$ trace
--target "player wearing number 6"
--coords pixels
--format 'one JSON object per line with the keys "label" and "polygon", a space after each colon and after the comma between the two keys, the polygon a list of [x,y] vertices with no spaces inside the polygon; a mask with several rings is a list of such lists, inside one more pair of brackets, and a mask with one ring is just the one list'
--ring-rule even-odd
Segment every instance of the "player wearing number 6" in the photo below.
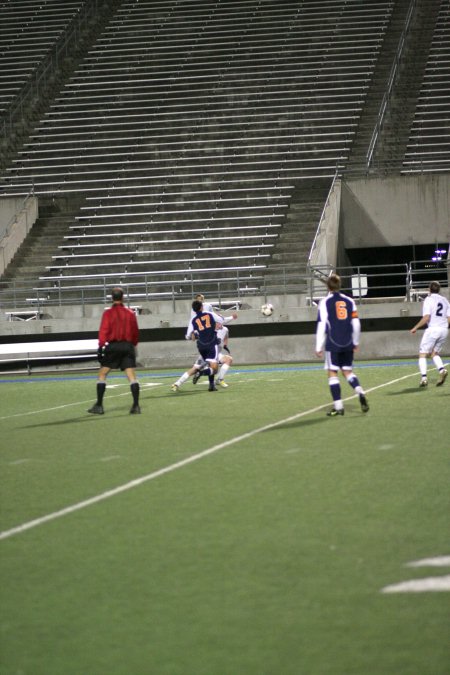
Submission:
{"label": "player wearing number 6", "polygon": [[326,415],[331,416],[344,415],[344,407],[341,395],[341,388],[338,373],[342,372],[348,382],[358,395],[362,411],[367,412],[369,408],[365,393],[353,371],[353,359],[354,351],[358,348],[361,328],[354,300],[340,292],[341,280],[337,274],[331,274],[327,280],[328,295],[319,302],[316,336],[316,355],[321,358],[325,350],[325,363],[324,368],[328,374],[328,381],[334,406]]}

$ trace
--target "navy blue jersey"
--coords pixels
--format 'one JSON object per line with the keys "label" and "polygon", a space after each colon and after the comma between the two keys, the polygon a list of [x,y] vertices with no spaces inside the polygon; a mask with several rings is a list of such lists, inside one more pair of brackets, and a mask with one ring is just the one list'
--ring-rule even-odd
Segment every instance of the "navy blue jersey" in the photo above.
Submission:
{"label": "navy blue jersey", "polygon": [[339,292],[335,292],[329,294],[320,301],[317,321],[316,342],[316,351],[322,351],[325,342],[325,350],[331,352],[351,350],[359,344],[360,324],[355,303],[353,299]]}
{"label": "navy blue jersey", "polygon": [[221,317],[210,312],[200,311],[192,318],[186,335],[187,339],[193,332],[197,339],[198,348],[208,347],[218,343],[216,328],[218,321]]}

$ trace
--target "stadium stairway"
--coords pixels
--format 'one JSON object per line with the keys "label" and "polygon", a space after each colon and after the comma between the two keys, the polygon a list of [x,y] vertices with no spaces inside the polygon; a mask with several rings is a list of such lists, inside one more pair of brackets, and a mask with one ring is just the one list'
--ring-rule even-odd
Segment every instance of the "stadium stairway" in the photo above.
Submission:
{"label": "stadium stairway", "polygon": [[72,196],[68,198],[40,198],[39,203],[39,216],[19,250],[9,265],[1,280],[1,287],[4,292],[8,288],[13,289],[15,280],[23,282],[35,282],[46,266],[51,264],[56,245],[63,242],[66,234],[84,199],[76,196]]}
{"label": "stadium stairway", "polygon": [[375,68],[374,73],[364,106],[350,153],[345,175],[350,177],[364,174],[367,170],[367,152],[378,117],[381,102],[386,89],[390,73],[395,60],[408,12],[412,0],[397,0],[385,35],[381,52]]}
{"label": "stadium stairway", "polygon": [[424,76],[437,19],[442,0],[417,0],[416,12],[406,41],[403,56],[400,65],[398,77],[391,95],[384,122],[374,156],[373,163],[377,173],[390,174],[399,174],[402,169],[403,163],[420,91]]}

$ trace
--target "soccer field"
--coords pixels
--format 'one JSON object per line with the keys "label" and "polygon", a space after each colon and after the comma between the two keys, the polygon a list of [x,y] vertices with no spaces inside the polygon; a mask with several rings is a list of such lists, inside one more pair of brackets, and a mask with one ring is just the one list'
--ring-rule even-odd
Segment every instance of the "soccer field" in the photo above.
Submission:
{"label": "soccer field", "polygon": [[419,389],[416,361],[356,363],[356,371],[368,393],[370,411],[364,416],[352,389],[344,383],[345,417],[327,418],[330,398],[323,366],[314,364],[232,368],[228,377],[229,389],[209,393],[205,377],[195,387],[189,380],[177,394],[169,389],[180,372],[140,372],[142,415],[128,415],[132,398],[123,375],[109,376],[102,417],[85,412],[95,400],[95,374],[4,376],[0,379],[2,452],[1,525],[1,675],[448,675],[450,659],[448,632],[450,576],[449,513],[449,434],[450,384],[435,388],[436,375],[430,370],[428,389]]}

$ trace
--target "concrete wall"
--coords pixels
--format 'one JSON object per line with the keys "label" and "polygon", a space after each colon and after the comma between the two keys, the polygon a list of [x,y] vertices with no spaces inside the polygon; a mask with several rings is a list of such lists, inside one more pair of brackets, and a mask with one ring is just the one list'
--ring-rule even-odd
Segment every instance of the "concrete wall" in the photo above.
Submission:
{"label": "concrete wall", "polygon": [[380,178],[355,179],[343,182],[341,195],[340,230],[346,248],[358,248],[446,243],[450,241],[450,175],[434,174]]}
{"label": "concrete wall", "polygon": [[38,199],[34,196],[30,195],[25,198],[4,198],[0,199],[0,276],[4,273],[9,263],[12,259],[38,217]]}
{"label": "concrete wall", "polygon": [[[230,345],[236,366],[254,363],[292,362],[317,361],[314,352],[314,337],[317,309],[313,307],[305,308],[299,295],[269,298],[276,308],[272,317],[264,318],[259,309],[265,298],[257,297],[249,299],[239,313],[238,321],[230,324]],[[365,324],[358,359],[385,359],[401,357],[417,358],[420,335],[411,336],[409,330],[421,314],[422,302],[382,302],[359,305],[359,315]],[[183,339],[189,316],[190,302],[178,301],[175,308],[169,301],[142,305],[144,313],[139,316],[139,324],[142,331],[150,329],[151,339],[142,341],[139,347],[139,363],[146,368],[165,368],[184,369],[193,363],[196,357],[195,345]],[[90,306],[90,316],[81,316],[81,307],[61,308],[59,317],[28,321],[7,321],[4,317],[0,319],[0,335],[3,343],[17,341],[26,342],[30,339],[48,340],[49,336],[62,340],[71,338],[73,333],[83,333],[85,337],[96,337],[103,306]],[[158,330],[174,329],[174,339],[158,339]],[[394,330],[375,329],[379,320],[384,324],[390,321],[396,326]],[[276,328],[278,323],[283,334],[277,335],[262,334],[268,328]],[[247,327],[248,337],[236,337],[238,326]],[[443,353],[447,358],[450,354],[450,340]],[[289,327],[296,323],[294,334],[289,334]]]}
{"label": "concrete wall", "polygon": [[321,220],[319,224],[318,229],[310,254],[309,262],[312,267],[335,267],[338,256],[339,244],[339,230],[342,182],[338,179],[334,181],[327,198]]}

